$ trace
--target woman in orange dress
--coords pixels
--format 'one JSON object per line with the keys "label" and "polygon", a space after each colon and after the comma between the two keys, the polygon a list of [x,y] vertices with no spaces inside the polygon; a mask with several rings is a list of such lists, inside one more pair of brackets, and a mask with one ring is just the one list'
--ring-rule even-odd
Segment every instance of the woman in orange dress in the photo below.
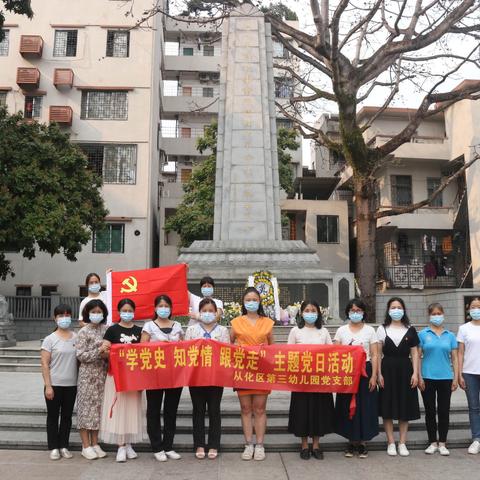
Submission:
{"label": "woman in orange dress", "polygon": [[[265,316],[259,292],[252,286],[245,290],[242,300],[242,316],[233,319],[231,323],[231,342],[240,345],[254,346],[258,345],[272,344],[274,340],[272,331],[274,323],[271,319]],[[263,444],[266,427],[266,403],[270,391],[262,390],[252,390],[240,389],[236,391],[240,400],[242,427],[246,443],[241,459],[246,460],[265,460],[265,452]],[[255,428],[256,442],[255,447],[253,441],[253,428]]]}

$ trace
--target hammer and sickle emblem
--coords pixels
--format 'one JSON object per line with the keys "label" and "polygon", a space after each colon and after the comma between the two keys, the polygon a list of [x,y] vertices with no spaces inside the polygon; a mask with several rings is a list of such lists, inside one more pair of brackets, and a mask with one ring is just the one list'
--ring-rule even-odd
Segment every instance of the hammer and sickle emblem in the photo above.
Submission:
{"label": "hammer and sickle emblem", "polygon": [[129,276],[122,281],[122,288],[120,289],[120,293],[132,293],[137,291],[137,287],[138,283],[136,278],[132,276]]}

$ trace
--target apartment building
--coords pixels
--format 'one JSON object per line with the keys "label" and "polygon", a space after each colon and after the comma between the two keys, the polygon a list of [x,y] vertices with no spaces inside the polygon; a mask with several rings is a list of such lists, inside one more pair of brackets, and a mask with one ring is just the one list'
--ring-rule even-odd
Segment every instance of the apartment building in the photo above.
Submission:
{"label": "apartment building", "polygon": [[[478,247],[480,238],[479,197],[477,183],[474,179],[480,170],[478,164],[474,164],[465,174],[447,186],[431,205],[419,209],[412,213],[380,218],[377,224],[377,266],[379,291],[377,319],[382,318],[385,300],[394,293],[402,295],[421,319],[425,316],[425,306],[432,301],[449,301],[448,314],[457,321],[463,321],[466,302],[471,295],[478,293],[480,286],[480,251]],[[379,210],[386,210],[394,206],[406,206],[424,200],[436,190],[443,179],[453,173],[472,157],[472,146],[480,145],[480,105],[478,101],[464,100],[442,112],[432,116],[421,124],[410,142],[398,148],[377,174],[378,182],[377,202]],[[314,161],[311,172],[326,184],[331,181],[322,192],[334,200],[341,198],[349,200],[351,224],[350,235],[354,240],[355,228],[350,184],[351,172],[342,159],[335,156],[325,148],[312,147]],[[388,108],[374,120],[364,136],[370,146],[382,145],[404,128],[416,110],[408,108]],[[338,133],[338,116],[331,115],[320,118],[318,125],[332,136]],[[376,107],[363,107],[358,116],[360,124],[368,123],[379,109]]]}
{"label": "apartment building", "polygon": [[85,0],[77,2],[31,0],[35,15],[32,21],[23,16],[8,14],[5,25],[6,37],[0,44],[0,100],[12,112],[22,110],[25,117],[44,122],[58,122],[84,150],[92,167],[103,179],[102,194],[109,212],[106,229],[92,234],[92,240],[78,256],[78,262],[69,262],[61,255],[50,256],[40,253],[31,261],[14,252],[8,254],[16,275],[1,284],[1,293],[5,295],[49,295],[54,292],[75,296],[84,294],[83,284],[86,273],[94,271],[102,274],[109,267],[119,270],[150,267],[158,264],[158,192],[159,152],[158,127],[160,119],[159,91],[161,79],[162,29],[158,27],[159,18],[153,18],[148,28],[135,28],[135,20],[152,2],[140,0],[131,5],[133,16],[126,16],[126,2],[107,0]]}

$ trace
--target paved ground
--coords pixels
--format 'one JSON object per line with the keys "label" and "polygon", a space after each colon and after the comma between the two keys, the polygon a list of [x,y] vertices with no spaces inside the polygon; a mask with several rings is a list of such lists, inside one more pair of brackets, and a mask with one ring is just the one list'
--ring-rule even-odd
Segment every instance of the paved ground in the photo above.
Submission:
{"label": "paved ground", "polygon": [[43,479],[48,480],[66,479],[71,480],[148,480],[152,479],[201,480],[250,480],[296,480],[322,477],[334,480],[369,480],[377,477],[398,480],[416,478],[424,480],[438,480],[445,477],[454,480],[468,477],[472,479],[479,478],[474,473],[478,468],[479,457],[469,455],[464,451],[454,450],[450,457],[428,456],[420,452],[415,452],[408,458],[392,458],[381,452],[372,452],[368,459],[346,459],[339,453],[328,453],[323,461],[314,460],[302,461],[295,453],[269,454],[264,462],[245,462],[240,459],[238,454],[223,454],[216,460],[197,460],[191,455],[185,455],[182,460],[163,463],[156,462],[151,455],[143,454],[137,459],[123,464],[116,464],[112,455],[102,460],[88,461],[84,459],[76,452],[74,458],[70,460],[50,461],[46,452],[28,451],[4,451],[0,452],[0,470],[2,479],[31,480]]}

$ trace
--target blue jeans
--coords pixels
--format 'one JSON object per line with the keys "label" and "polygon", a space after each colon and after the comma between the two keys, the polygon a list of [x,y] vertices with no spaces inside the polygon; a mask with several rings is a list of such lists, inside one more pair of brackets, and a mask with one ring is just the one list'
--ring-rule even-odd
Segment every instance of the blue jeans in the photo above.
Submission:
{"label": "blue jeans", "polygon": [[466,384],[466,391],[469,413],[469,418],[472,435],[472,439],[480,441],[480,375],[464,373],[462,374]]}

